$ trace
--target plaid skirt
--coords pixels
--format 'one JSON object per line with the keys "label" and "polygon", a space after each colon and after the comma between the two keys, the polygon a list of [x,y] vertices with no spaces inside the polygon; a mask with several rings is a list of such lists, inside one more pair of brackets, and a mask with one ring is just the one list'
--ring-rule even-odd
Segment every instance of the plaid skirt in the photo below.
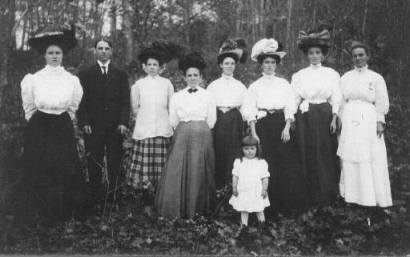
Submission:
{"label": "plaid skirt", "polygon": [[166,160],[168,147],[171,139],[166,137],[157,137],[153,138],[149,138],[141,140],[133,140],[130,157],[126,168],[128,181],[134,188],[148,188],[152,187],[156,188],[161,176],[162,169]]}

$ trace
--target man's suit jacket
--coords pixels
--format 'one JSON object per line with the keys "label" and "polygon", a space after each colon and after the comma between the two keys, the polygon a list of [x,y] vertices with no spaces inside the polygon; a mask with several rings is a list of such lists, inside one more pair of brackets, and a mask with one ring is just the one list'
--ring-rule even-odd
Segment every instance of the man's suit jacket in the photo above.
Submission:
{"label": "man's suit jacket", "polygon": [[90,125],[93,133],[102,133],[116,129],[120,125],[128,126],[129,121],[130,99],[130,92],[129,85],[126,73],[117,68],[110,63],[108,69],[108,74],[103,76],[100,66],[96,64],[80,72],[79,75],[80,81],[84,92],[82,100],[79,107],[78,114],[79,126],[82,127],[86,125]]}

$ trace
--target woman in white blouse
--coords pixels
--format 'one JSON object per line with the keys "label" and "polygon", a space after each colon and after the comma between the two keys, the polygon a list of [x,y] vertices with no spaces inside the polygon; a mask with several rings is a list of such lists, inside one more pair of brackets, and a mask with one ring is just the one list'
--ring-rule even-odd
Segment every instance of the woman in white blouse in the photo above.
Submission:
{"label": "woman in white blouse", "polygon": [[369,58],[367,45],[356,42],[351,49],[354,65],[354,69],[344,74],[341,79],[341,87],[343,98],[341,110],[341,114],[342,128],[339,143],[338,153],[342,162],[342,171],[340,183],[340,192],[347,203],[353,203],[364,206],[374,206],[387,207],[392,205],[392,201],[387,160],[387,156],[383,133],[384,130],[385,118],[389,108],[389,100],[385,81],[381,75],[369,69],[367,65]]}
{"label": "woman in white blouse", "polygon": [[138,57],[147,76],[135,82],[131,89],[131,103],[133,114],[135,118],[135,125],[132,137],[134,142],[132,152],[127,167],[127,172],[132,184],[135,188],[155,190],[160,178],[162,169],[166,159],[167,151],[173,131],[169,121],[169,102],[174,92],[174,88],[170,80],[160,76],[159,73],[165,61],[165,52],[157,48],[155,42],[150,47],[143,49]]}
{"label": "woman in white blouse", "polygon": [[271,215],[275,215],[279,213],[288,213],[303,209],[306,203],[306,189],[304,176],[300,168],[300,162],[294,137],[290,130],[291,122],[294,122],[295,104],[295,97],[291,87],[288,81],[275,75],[276,68],[286,53],[282,50],[282,46],[274,38],[269,39],[263,39],[257,42],[252,49],[252,60],[256,61],[261,65],[263,72],[263,76],[249,86],[245,101],[243,108],[243,112],[250,126],[252,135],[260,141],[264,158],[267,160],[271,176],[269,188],[269,197],[271,204]]}
{"label": "woman in white blouse", "polygon": [[338,195],[339,163],[336,153],[337,147],[336,124],[341,98],[340,87],[340,76],[336,71],[328,67],[322,66],[322,62],[327,54],[330,44],[330,36],[329,31],[325,30],[319,33],[314,33],[308,34],[304,32],[300,32],[298,40],[298,46],[306,56],[310,63],[309,67],[302,69],[293,75],[291,83],[296,95],[296,104],[298,108],[298,113],[296,117],[296,130],[298,134],[298,139],[302,163],[302,168],[307,178],[311,204],[316,205],[327,205],[334,201]]}
{"label": "woman in white blouse", "polygon": [[155,205],[160,215],[172,218],[176,217],[189,218],[193,217],[197,213],[202,215],[209,213],[212,209],[215,198],[214,167],[214,161],[215,161],[211,130],[214,126],[216,121],[216,107],[214,99],[209,92],[200,87],[202,76],[202,71],[205,67],[205,63],[203,59],[198,53],[189,54],[180,61],[180,68],[184,74],[188,86],[172,96],[170,106],[170,121],[171,125],[175,130],[169,150],[169,156],[164,167],[160,183],[156,194]]}
{"label": "woman in white blouse", "polygon": [[28,122],[24,137],[23,169],[24,177],[24,190],[27,195],[27,215],[34,217],[33,211],[39,213],[41,217],[57,220],[63,220],[67,218],[71,218],[74,210],[79,207],[78,202],[82,189],[83,184],[74,135],[74,130],[72,121],[75,117],[75,113],[81,100],[83,92],[78,78],[65,70],[61,65],[63,53],[74,47],[76,43],[73,31],[62,31],[55,27],[47,27],[45,31],[36,35],[28,41],[30,45],[45,57],[46,65],[43,69],[33,74],[26,74],[21,83],[21,90],[23,106],[25,117]]}
{"label": "woman in white blouse", "polygon": [[246,88],[244,84],[233,77],[234,70],[238,62],[245,62],[247,56],[246,49],[246,45],[243,39],[228,39],[222,45],[219,51],[217,58],[218,63],[222,70],[222,76],[208,85],[207,90],[215,97],[217,108],[217,120],[214,128],[215,164],[215,181],[217,190],[232,182],[232,175],[233,163],[239,152],[241,140],[244,134],[244,122],[240,110],[242,106]]}

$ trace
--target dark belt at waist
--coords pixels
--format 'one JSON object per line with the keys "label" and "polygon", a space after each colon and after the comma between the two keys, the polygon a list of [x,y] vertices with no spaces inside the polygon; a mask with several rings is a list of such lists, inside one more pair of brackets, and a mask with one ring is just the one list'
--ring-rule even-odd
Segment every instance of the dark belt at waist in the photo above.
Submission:
{"label": "dark belt at waist", "polygon": [[283,109],[272,109],[258,108],[258,111],[263,111],[269,114],[278,113],[283,113]]}

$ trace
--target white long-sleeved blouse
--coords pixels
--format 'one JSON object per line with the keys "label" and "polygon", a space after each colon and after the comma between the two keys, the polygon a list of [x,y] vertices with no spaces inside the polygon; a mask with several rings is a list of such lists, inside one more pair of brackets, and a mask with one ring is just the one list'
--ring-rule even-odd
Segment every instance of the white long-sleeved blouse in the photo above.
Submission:
{"label": "white long-sleeved blouse", "polygon": [[180,121],[188,122],[186,121],[206,121],[206,122],[211,130],[214,126],[216,121],[216,106],[215,101],[212,95],[207,91],[201,87],[197,86],[197,91],[192,93],[187,92],[190,88],[188,87],[174,94],[171,99],[170,106],[170,122],[171,126],[175,128]]}
{"label": "white long-sleeved blouse", "polygon": [[213,82],[208,85],[207,90],[214,96],[216,103],[217,107],[241,107],[243,103],[244,98],[247,89],[243,83],[231,76],[222,75],[219,79],[214,80]]}
{"label": "white long-sleeved blouse", "polygon": [[296,104],[303,113],[309,110],[309,104],[312,103],[317,104],[327,102],[331,105],[333,114],[337,114],[338,113],[341,101],[340,82],[340,75],[334,70],[328,67],[324,67],[320,64],[318,65],[312,65],[297,72],[292,77],[291,84],[296,96]]}
{"label": "white long-sleeved blouse", "polygon": [[83,92],[79,79],[75,76],[68,72],[62,67],[54,67],[47,65],[42,69],[34,74],[27,74],[23,79],[21,83],[21,91],[23,106],[26,120],[29,120],[37,110],[49,114],[60,114],[67,111],[71,118],[74,119],[76,110],[77,110],[81,100]]}
{"label": "white long-sleeved blouse", "polygon": [[385,116],[388,112],[389,108],[389,101],[387,89],[385,81],[381,75],[367,68],[367,66],[362,68],[356,68],[352,70],[345,73],[341,78],[341,90],[343,98],[342,107],[350,100],[359,100],[371,103],[375,105],[377,116],[377,121],[385,123]]}
{"label": "white long-sleeved blouse", "polygon": [[131,89],[131,100],[132,110],[135,117],[135,125],[133,134],[133,138],[137,140],[142,140],[147,138],[160,137],[172,137],[173,131],[169,119],[169,106],[170,100],[174,92],[174,88],[170,80],[159,76],[154,77],[149,75],[135,82]]}
{"label": "white long-sleeved blouse", "polygon": [[246,94],[243,106],[243,115],[248,122],[263,118],[267,115],[267,110],[284,110],[285,120],[289,119],[294,121],[294,115],[296,111],[295,96],[293,91],[289,83],[286,79],[280,78],[274,75],[264,75],[250,85]]}

